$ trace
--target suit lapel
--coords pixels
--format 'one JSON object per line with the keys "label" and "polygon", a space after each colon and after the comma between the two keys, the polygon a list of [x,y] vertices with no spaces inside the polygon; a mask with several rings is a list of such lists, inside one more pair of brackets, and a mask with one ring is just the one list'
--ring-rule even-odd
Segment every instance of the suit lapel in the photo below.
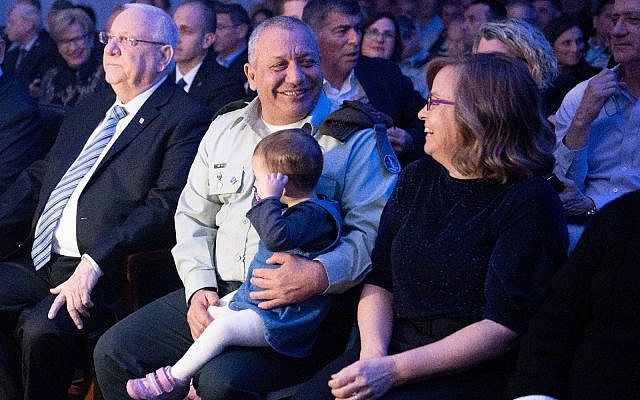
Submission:
{"label": "suit lapel", "polygon": [[117,139],[99,165],[99,169],[103,167],[119,152],[124,148],[150,124],[159,114],[159,109],[167,103],[176,88],[175,84],[171,80],[167,78],[146,101]]}

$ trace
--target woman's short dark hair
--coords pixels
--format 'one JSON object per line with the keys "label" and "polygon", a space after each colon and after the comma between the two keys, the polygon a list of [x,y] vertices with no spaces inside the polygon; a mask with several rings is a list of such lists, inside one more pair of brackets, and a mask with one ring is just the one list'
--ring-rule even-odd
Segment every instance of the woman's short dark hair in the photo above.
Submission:
{"label": "woman's short dark hair", "polygon": [[323,170],[323,155],[319,145],[314,137],[302,129],[285,129],[271,134],[260,141],[254,151],[253,155],[262,159],[267,170],[271,172],[280,172],[288,176],[288,182],[298,191],[305,194],[313,191]]}
{"label": "woman's short dark hair", "polygon": [[429,64],[427,74],[428,85],[431,87],[436,74],[446,66],[458,67],[460,76],[455,93],[455,118],[462,140],[462,145],[451,161],[463,175],[479,175],[483,178],[492,179],[505,183],[551,172],[555,162],[553,152],[555,145],[555,136],[544,116],[541,108],[539,91],[529,72],[525,63],[513,57],[500,54],[473,54],[460,59],[452,59],[448,58],[436,59]]}
{"label": "woman's short dark hair", "polygon": [[392,52],[390,60],[395,62],[400,61],[402,53],[402,40],[399,23],[394,15],[390,13],[386,12],[382,12],[376,14],[371,17],[367,17],[362,26],[362,35],[366,34],[366,30],[372,25],[376,22],[382,19],[389,19],[393,23],[395,31],[394,42],[394,51]]}
{"label": "woman's short dark hair", "polygon": [[582,29],[578,20],[572,17],[562,16],[563,17],[556,18],[550,21],[544,29],[545,36],[553,47],[556,40],[560,36],[565,32],[570,29],[576,27],[582,32]]}

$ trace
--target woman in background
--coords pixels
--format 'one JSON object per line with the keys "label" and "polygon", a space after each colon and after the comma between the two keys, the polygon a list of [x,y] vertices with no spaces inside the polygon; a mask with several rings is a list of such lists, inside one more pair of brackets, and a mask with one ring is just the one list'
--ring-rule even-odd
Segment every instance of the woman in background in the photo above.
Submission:
{"label": "woman in background", "polygon": [[362,55],[373,58],[381,58],[397,62],[399,61],[402,53],[402,43],[399,26],[394,16],[389,13],[379,13],[366,20],[362,29],[363,33],[361,50]]}
{"label": "woman in background", "polygon": [[86,12],[78,8],[68,8],[60,10],[53,14],[50,20],[50,32],[64,61],[46,71],[42,78],[39,96],[40,103],[53,104],[71,108],[84,95],[98,91],[106,87],[102,62],[102,54],[95,50],[94,43],[95,30],[93,22]]}

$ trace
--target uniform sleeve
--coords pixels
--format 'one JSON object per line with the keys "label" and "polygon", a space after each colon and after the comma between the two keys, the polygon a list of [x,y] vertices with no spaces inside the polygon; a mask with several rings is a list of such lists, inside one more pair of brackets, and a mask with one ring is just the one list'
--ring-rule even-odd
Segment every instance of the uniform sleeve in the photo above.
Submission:
{"label": "uniform sleeve", "polygon": [[197,154],[189,172],[187,183],[180,196],[175,216],[176,236],[177,243],[172,252],[179,275],[185,287],[185,293],[187,302],[197,290],[206,287],[217,288],[217,283],[214,261],[215,257],[215,243],[218,227],[214,222],[216,215],[220,209],[222,204],[216,197],[209,195],[209,158],[208,154],[209,144],[213,130],[213,126],[201,141]]}
{"label": "uniform sleeve", "polygon": [[388,172],[382,163],[377,151],[374,133],[370,129],[354,133],[349,139],[352,148],[346,166],[342,195],[338,200],[343,218],[343,226],[341,240],[337,247],[332,251],[316,257],[324,265],[329,283],[326,293],[341,293],[361,282],[370,269],[371,263],[370,255],[375,241],[381,212],[392,191],[397,175]]}

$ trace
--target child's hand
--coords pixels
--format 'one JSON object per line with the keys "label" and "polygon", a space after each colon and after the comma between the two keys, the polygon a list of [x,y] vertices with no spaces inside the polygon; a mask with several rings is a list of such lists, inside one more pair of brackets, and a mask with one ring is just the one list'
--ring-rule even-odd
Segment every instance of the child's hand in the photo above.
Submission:
{"label": "child's hand", "polygon": [[259,198],[262,199],[270,197],[274,197],[278,198],[282,197],[286,185],[288,181],[288,176],[284,174],[277,172],[279,173],[271,173],[267,174],[264,180],[256,181],[256,188]]}

